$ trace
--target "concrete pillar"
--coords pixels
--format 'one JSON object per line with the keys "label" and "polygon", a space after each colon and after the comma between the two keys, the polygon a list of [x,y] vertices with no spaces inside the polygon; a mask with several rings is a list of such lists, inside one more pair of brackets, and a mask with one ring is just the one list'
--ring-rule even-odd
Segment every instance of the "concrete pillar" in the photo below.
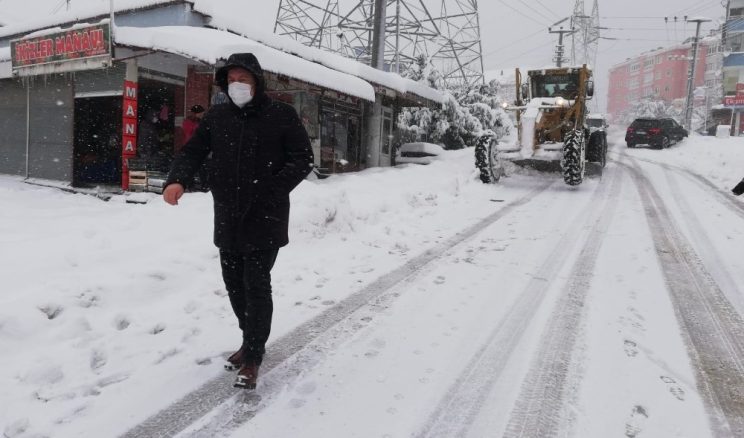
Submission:
{"label": "concrete pillar", "polygon": [[381,166],[380,157],[382,142],[381,134],[382,118],[382,97],[378,95],[374,103],[365,103],[364,125],[365,129],[363,138],[365,143],[365,149],[367,152],[367,167],[377,167]]}

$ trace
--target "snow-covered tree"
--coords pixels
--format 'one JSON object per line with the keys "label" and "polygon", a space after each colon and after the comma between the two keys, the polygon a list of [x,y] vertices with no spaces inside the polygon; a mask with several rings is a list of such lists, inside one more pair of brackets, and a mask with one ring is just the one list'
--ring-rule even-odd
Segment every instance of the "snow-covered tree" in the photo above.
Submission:
{"label": "snow-covered tree", "polygon": [[425,57],[421,56],[405,70],[405,76],[446,92],[447,98],[441,108],[434,109],[424,108],[408,108],[403,110],[398,119],[398,126],[402,133],[402,142],[425,141],[440,144],[446,149],[458,149],[474,146],[480,136],[488,133],[499,138],[509,134],[513,129],[513,124],[500,105],[505,101],[499,94],[500,86],[495,80],[490,83],[457,90],[443,90],[444,82],[441,74],[433,68]]}

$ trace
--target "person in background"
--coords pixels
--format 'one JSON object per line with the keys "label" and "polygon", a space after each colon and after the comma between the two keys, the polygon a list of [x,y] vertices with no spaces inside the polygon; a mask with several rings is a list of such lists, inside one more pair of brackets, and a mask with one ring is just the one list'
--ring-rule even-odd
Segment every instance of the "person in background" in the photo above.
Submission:
{"label": "person in background", "polygon": [[190,108],[189,115],[184,119],[183,123],[184,143],[188,141],[193,135],[196,129],[201,121],[203,114],[205,110],[201,105],[196,104]]}
{"label": "person in background", "polygon": [[[205,110],[201,105],[197,104],[191,107],[189,111],[189,115],[185,118],[182,125],[184,137],[184,143],[186,143],[193,135],[201,121]],[[200,168],[197,174],[200,190],[205,192],[209,190],[209,184],[208,179],[211,157],[208,157]]]}
{"label": "person in background", "polygon": [[148,169],[157,166],[159,154],[160,146],[157,123],[158,123],[158,111],[154,109],[150,109],[145,112],[145,115],[140,122],[138,126],[138,135],[137,154],[145,163]]}
{"label": "person in background", "polygon": [[743,179],[732,189],[732,193],[737,196],[742,195],[744,192],[744,179]]}
{"label": "person in background", "polygon": [[211,190],[214,201],[214,243],[219,249],[223,280],[242,335],[242,345],[227,360],[226,369],[238,369],[235,386],[254,390],[271,328],[273,305],[270,273],[280,248],[288,244],[289,194],[312,170],[313,156],[308,135],[292,105],[272,100],[266,93],[266,84],[261,66],[253,53],[238,53],[230,56],[225,65],[216,72],[215,81],[229,97],[229,102],[211,107],[191,138],[176,156],[165,184],[163,196],[166,203],[176,205],[207,156],[212,153]]}

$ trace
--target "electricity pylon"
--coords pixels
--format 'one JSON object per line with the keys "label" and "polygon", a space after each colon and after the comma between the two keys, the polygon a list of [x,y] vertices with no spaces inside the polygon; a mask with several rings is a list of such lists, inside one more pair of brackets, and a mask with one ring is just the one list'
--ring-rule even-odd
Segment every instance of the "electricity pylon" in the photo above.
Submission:
{"label": "electricity pylon", "polygon": [[[441,72],[447,84],[457,86],[483,83],[483,63],[477,0],[386,0],[380,3],[385,5],[384,24],[385,31],[384,68],[390,71],[400,71],[407,65],[413,63],[423,55],[436,68]],[[375,14],[374,8],[375,0],[281,0],[274,29],[275,33],[289,36],[307,45],[335,52],[368,64],[371,64],[373,34]]]}
{"label": "electricity pylon", "polygon": [[594,0],[592,11],[591,15],[585,15],[584,0],[576,0],[573,15],[571,18],[571,27],[576,32],[572,34],[572,46],[571,55],[573,65],[577,65],[588,64],[594,66],[596,62],[598,46],[600,35],[599,17],[598,0]]}

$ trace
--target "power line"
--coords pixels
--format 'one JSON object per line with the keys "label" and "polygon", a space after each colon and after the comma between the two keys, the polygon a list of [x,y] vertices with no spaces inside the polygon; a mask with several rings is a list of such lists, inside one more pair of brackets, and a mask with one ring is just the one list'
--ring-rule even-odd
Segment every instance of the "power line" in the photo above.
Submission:
{"label": "power line", "polygon": [[561,17],[549,8],[543,3],[539,0],[535,0],[535,1],[555,17]]}
{"label": "power line", "polygon": [[536,51],[540,49],[544,49],[546,45],[542,44],[541,45],[526,51],[521,52],[520,54],[512,57],[501,60],[500,62],[507,62],[521,57],[525,55]]}
{"label": "power line", "polygon": [[534,8],[528,4],[523,0],[520,0],[520,3],[524,6],[531,10],[542,17],[548,20],[548,21],[552,21],[554,19],[551,17],[549,17],[545,15],[538,10]]}
{"label": "power line", "polygon": [[534,18],[515,8],[502,0],[498,0],[500,3],[506,6],[524,17],[547,28],[548,26],[544,23],[538,21]]}
{"label": "power line", "polygon": [[506,48],[510,47],[515,43],[531,38],[539,34],[545,33],[545,29],[541,29],[531,34],[517,39],[503,46],[485,53],[484,56],[489,56]]}

